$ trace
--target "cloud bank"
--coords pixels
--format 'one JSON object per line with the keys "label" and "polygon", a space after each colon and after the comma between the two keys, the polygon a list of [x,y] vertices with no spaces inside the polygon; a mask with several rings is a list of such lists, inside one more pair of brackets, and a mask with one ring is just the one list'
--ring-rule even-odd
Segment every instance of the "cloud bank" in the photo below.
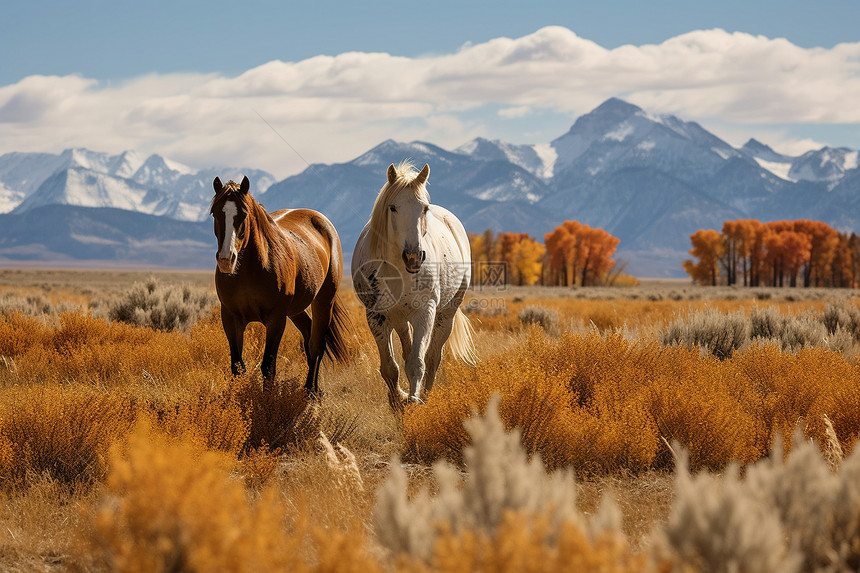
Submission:
{"label": "cloud bank", "polygon": [[494,122],[526,121],[536,112],[558,114],[560,122],[554,136],[563,134],[573,119],[614,95],[657,113],[673,113],[689,119],[743,127],[765,124],[860,124],[860,43],[840,44],[830,49],[797,47],[788,41],[719,30],[693,31],[656,45],[624,46],[608,50],[561,27],[548,27],[518,39],[498,38],[482,44],[463,46],[457,53],[411,58],[381,53],[344,53],[337,56],[319,56],[296,62],[272,61],[232,78],[208,74],[149,75],[116,84],[75,76],[55,77],[33,76],[0,88],[0,151],[57,151],[73,145],[114,152],[130,149],[160,153],[194,166],[236,165],[260,167],[282,176],[302,170],[306,165],[281,138],[312,163],[346,161],[386,138],[402,140],[423,139],[452,148],[477,135],[494,136]]}

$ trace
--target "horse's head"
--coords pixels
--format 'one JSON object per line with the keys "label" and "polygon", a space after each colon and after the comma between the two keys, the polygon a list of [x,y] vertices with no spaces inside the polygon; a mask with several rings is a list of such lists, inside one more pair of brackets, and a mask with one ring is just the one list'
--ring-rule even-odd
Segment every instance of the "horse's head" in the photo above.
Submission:
{"label": "horse's head", "polygon": [[248,210],[248,195],[250,183],[246,175],[240,185],[231,180],[226,185],[222,185],[220,178],[216,177],[213,182],[215,194],[210,210],[214,220],[214,230],[218,243],[218,249],[216,254],[218,270],[225,274],[232,274],[236,272],[239,255],[248,242],[247,222]]}
{"label": "horse's head", "polygon": [[[401,164],[400,168],[391,164],[387,171],[388,182],[381,193],[371,219],[377,218],[376,235],[384,235],[383,242],[388,245],[389,252],[395,256],[400,255],[408,273],[418,273],[426,257],[424,246],[430,200],[425,185],[429,175],[429,166],[425,164],[422,170],[416,175],[410,164]],[[384,228],[382,223],[384,216]]]}

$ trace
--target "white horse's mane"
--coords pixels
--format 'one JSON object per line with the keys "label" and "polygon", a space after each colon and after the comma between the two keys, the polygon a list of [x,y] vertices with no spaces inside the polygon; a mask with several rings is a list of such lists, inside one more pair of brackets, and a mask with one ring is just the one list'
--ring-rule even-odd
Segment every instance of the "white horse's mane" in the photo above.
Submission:
{"label": "white horse's mane", "polygon": [[415,181],[418,175],[418,171],[410,160],[404,160],[395,167],[396,177],[393,182],[386,182],[380,191],[375,201],[369,222],[370,252],[372,257],[381,258],[381,247],[387,235],[387,218],[388,206],[399,193],[406,188],[410,188],[421,203],[430,205],[430,197],[425,183],[416,184]]}

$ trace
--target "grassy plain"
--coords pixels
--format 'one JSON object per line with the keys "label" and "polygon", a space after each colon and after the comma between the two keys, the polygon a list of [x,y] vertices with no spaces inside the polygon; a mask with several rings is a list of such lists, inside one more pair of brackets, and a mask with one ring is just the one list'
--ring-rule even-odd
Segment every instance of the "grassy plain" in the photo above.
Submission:
{"label": "grassy plain", "polygon": [[[478,367],[445,362],[426,404],[396,415],[389,409],[375,348],[355,296],[347,296],[359,332],[353,361],[345,365],[324,363],[320,381],[327,396],[311,403],[303,395],[304,362],[298,333],[288,328],[281,347],[277,390],[265,393],[257,369],[238,379],[229,377],[227,346],[215,306],[184,331],[165,331],[110,320],[111,311],[152,275],[162,288],[214,295],[212,273],[14,269],[0,271],[0,563],[3,570],[243,571],[278,570],[525,570],[558,569],[615,571],[720,569],[704,548],[690,558],[672,536],[683,527],[684,504],[699,482],[683,482],[674,469],[683,462],[704,476],[732,476],[733,468],[760,465],[798,431],[836,461],[850,454],[860,434],[860,368],[855,359],[860,330],[852,332],[857,292],[836,290],[696,287],[684,281],[646,281],[632,288],[483,288],[471,292],[465,305],[476,329]],[[703,323],[719,335],[730,326],[722,317],[750,324],[731,355],[719,356],[693,343],[664,346],[666,332],[672,324],[690,324],[710,311]],[[503,449],[504,436],[482,441],[466,420],[487,408],[493,394],[499,394],[498,415],[506,429],[519,428],[516,451]],[[818,561],[781,541],[765,560],[779,570],[815,570]],[[262,328],[255,324],[246,334],[245,363],[257,365],[262,355]],[[767,337],[755,338],[755,318],[770,312],[787,319]],[[487,503],[482,514],[456,496],[470,488]],[[519,485],[509,475],[528,475],[531,462],[549,482],[538,488],[536,474]],[[552,516],[568,497],[575,505],[557,525]],[[831,333],[825,315],[843,320]],[[440,495],[425,499],[423,489]]]}

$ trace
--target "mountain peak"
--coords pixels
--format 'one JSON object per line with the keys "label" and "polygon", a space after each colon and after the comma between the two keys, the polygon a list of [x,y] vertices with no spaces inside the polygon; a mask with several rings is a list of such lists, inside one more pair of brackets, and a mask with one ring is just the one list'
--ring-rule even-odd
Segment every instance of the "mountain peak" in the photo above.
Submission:
{"label": "mountain peak", "polygon": [[[751,137],[740,149],[741,153],[753,158],[769,162],[786,163],[791,162],[793,158],[779,153],[769,146]],[[786,174],[778,173],[779,176],[786,178]]]}
{"label": "mountain peak", "polygon": [[64,165],[69,168],[78,168],[98,170],[104,170],[109,156],[105,153],[91,151],[85,148],[76,147],[78,148],[68,148],[63,151],[60,156]]}
{"label": "mountain peak", "polygon": [[553,143],[571,136],[579,136],[590,140],[601,136],[611,131],[615,127],[637,114],[644,113],[642,109],[618,98],[612,97],[605,101],[590,112],[579,117],[567,133],[556,140]]}
{"label": "mountain peak", "polygon": [[503,144],[500,140],[492,140],[482,137],[477,137],[453,150],[458,153],[475,156],[480,159],[490,160],[499,159],[505,159],[505,155],[501,148]]}
{"label": "mountain peak", "polygon": [[348,163],[360,166],[377,165],[384,167],[392,163],[397,163],[402,160],[410,159],[418,163],[422,163],[451,153],[435,145],[421,141],[399,142],[392,139],[387,139]]}
{"label": "mountain peak", "polygon": [[521,145],[505,143],[497,139],[491,140],[481,137],[477,137],[455,149],[455,152],[483,161],[507,161],[516,165],[544,180],[551,178],[557,156],[554,149],[549,144],[535,145]]}
{"label": "mountain peak", "polygon": [[112,157],[109,161],[109,173],[120,177],[129,178],[143,165],[144,161],[143,157],[137,152],[132,150],[128,150],[119,155]]}
{"label": "mountain peak", "polygon": [[765,150],[770,151],[774,151],[771,147],[759,141],[754,138],[751,138],[740,148],[752,151]]}
{"label": "mountain peak", "polygon": [[611,97],[605,101],[592,111],[589,115],[614,116],[624,118],[639,112],[643,112],[642,108],[616,97]]}

